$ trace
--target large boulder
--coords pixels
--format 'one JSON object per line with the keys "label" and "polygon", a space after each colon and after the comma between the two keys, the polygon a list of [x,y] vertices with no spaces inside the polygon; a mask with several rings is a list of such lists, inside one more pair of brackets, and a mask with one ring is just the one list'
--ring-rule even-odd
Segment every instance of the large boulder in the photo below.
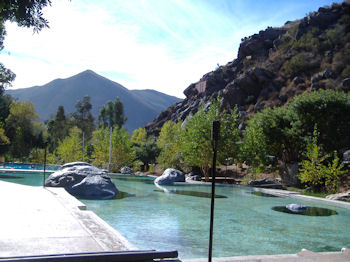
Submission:
{"label": "large boulder", "polygon": [[75,196],[86,199],[114,199],[119,192],[115,185],[111,180],[109,176],[105,174],[99,175],[101,174],[92,175],[90,174],[84,178],[81,182],[68,187],[66,189],[69,193]]}
{"label": "large boulder", "polygon": [[125,166],[121,168],[120,171],[121,174],[133,174],[133,172],[131,168],[127,166]]}
{"label": "large boulder", "polygon": [[185,177],[184,173],[178,170],[171,168],[169,168],[165,170],[162,175],[154,180],[154,183],[160,185],[173,185],[175,181],[176,182],[185,182]]}
{"label": "large boulder", "polygon": [[185,175],[185,180],[188,181],[201,181],[201,174],[197,174],[193,172],[189,172],[191,173]]}
{"label": "large boulder", "polygon": [[114,199],[119,192],[115,185],[108,175],[98,168],[89,164],[83,166],[82,162],[78,162],[75,166],[73,162],[66,165],[63,165],[61,169],[55,172],[48,177],[45,182],[45,186],[50,187],[63,187],[70,193],[75,196],[83,198],[96,199]]}
{"label": "large boulder", "polygon": [[71,163],[66,163],[60,167],[60,170],[70,167],[79,166],[92,166],[92,165],[86,162],[69,162]]}

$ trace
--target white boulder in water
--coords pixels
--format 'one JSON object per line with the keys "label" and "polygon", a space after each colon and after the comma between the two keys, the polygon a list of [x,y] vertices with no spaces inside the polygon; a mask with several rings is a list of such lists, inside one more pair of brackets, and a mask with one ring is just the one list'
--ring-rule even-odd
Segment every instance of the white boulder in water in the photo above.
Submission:
{"label": "white boulder in water", "polygon": [[154,180],[154,183],[160,185],[173,185],[175,181],[176,182],[185,182],[185,177],[184,173],[178,170],[171,168],[169,168],[165,170],[162,175]]}

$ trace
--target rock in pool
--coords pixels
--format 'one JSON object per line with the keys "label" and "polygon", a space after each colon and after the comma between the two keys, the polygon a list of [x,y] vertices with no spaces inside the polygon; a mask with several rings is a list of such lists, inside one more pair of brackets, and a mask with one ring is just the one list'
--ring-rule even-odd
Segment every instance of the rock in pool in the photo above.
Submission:
{"label": "rock in pool", "polygon": [[120,171],[121,174],[133,174],[133,172],[131,168],[127,166],[125,166],[121,168]]}
{"label": "rock in pool", "polygon": [[112,199],[116,197],[119,192],[115,185],[109,176],[100,169],[96,167],[89,164],[83,166],[82,162],[78,162],[78,164],[70,163],[66,164],[59,170],[52,174],[47,178],[45,182],[45,186],[50,187],[64,187],[66,191],[73,195],[77,197],[91,199]]}
{"label": "rock in pool", "polygon": [[309,206],[302,205],[298,204],[293,204],[295,203],[286,205],[286,208],[291,211],[295,213],[299,213],[309,209]]}
{"label": "rock in pool", "polygon": [[154,180],[154,183],[160,185],[173,185],[175,181],[176,182],[185,182],[185,177],[184,173],[178,170],[171,168],[169,168],[165,170],[162,175]]}
{"label": "rock in pool", "polygon": [[185,176],[186,181],[201,181],[201,175],[199,174],[195,174],[192,172],[188,174]]}

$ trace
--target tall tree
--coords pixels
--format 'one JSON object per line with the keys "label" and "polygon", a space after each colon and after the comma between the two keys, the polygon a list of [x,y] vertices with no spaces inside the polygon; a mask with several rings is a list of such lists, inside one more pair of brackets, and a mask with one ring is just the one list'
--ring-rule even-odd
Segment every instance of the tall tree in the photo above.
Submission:
{"label": "tall tree", "polygon": [[135,130],[134,130],[131,136],[131,142],[135,145],[139,145],[144,142],[146,142],[147,138],[147,134],[145,128],[140,128]]}
{"label": "tall tree", "polygon": [[183,164],[183,156],[181,151],[182,131],[181,124],[183,123],[180,121],[176,123],[172,123],[171,121],[166,121],[162,127],[157,141],[157,144],[161,151],[157,159],[157,161],[162,167],[164,169],[171,167],[173,168],[180,169]]}
{"label": "tall tree", "polygon": [[42,146],[43,142],[43,130],[37,125],[35,123],[39,118],[34,109],[34,105],[30,102],[27,101],[23,102],[19,102],[13,101],[10,106],[10,113],[6,120],[6,126],[5,128],[6,132],[6,136],[9,138],[11,143],[8,148],[10,155],[17,159],[21,160],[28,156],[33,147],[38,146]]}
{"label": "tall tree", "polygon": [[[114,128],[112,133],[111,164],[111,170],[119,172],[120,168],[125,165],[131,165],[134,158],[134,154],[128,132],[127,132],[125,128]],[[104,128],[100,128],[93,133],[93,140],[94,151],[92,155],[93,160],[94,164],[101,167],[104,166],[106,169],[109,159],[109,151],[110,131],[108,127]]]}
{"label": "tall tree", "polygon": [[74,127],[69,131],[69,136],[65,137],[62,141],[60,141],[56,151],[56,153],[61,163],[71,162],[78,161],[83,161],[85,153],[82,149],[82,141],[80,138],[81,131],[78,127]]}
{"label": "tall tree", "polygon": [[109,126],[111,127],[118,126],[120,129],[126,121],[127,119],[124,114],[124,108],[122,103],[119,99],[118,97],[117,97],[114,102],[110,101],[107,102],[107,104],[101,107],[100,112],[98,119],[99,127],[105,127]]}
{"label": "tall tree", "polygon": [[237,144],[239,137],[237,118],[236,112],[220,112],[220,97],[212,101],[209,108],[205,109],[203,104],[197,113],[192,117],[186,120],[182,136],[181,150],[183,154],[184,160],[189,166],[196,166],[200,167],[202,172],[208,181],[209,173],[212,163],[213,152],[211,144],[211,128],[213,120],[218,120],[221,122],[220,137],[218,148],[218,161],[223,161],[227,158],[232,157],[238,153]]}
{"label": "tall tree", "polygon": [[51,139],[52,148],[50,149],[55,149],[58,145],[59,141],[62,141],[69,134],[69,130],[71,126],[70,121],[65,114],[64,107],[60,105],[57,110],[57,112],[55,118],[50,120],[47,125],[48,127],[48,131]]}
{"label": "tall tree", "polygon": [[92,106],[90,102],[90,97],[88,96],[84,96],[82,100],[79,100],[75,106],[77,111],[73,113],[73,116],[75,123],[78,128],[82,130],[84,136],[85,136],[86,140],[89,140],[92,136],[92,132],[93,132],[95,128],[94,123],[94,117],[93,117],[91,112]]}

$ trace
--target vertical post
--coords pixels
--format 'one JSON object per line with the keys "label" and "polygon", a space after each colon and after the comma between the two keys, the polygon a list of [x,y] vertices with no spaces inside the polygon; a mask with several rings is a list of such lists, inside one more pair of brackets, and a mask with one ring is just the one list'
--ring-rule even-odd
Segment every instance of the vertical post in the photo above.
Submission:
{"label": "vertical post", "polygon": [[208,262],[212,262],[212,253],[213,235],[214,215],[214,209],[215,189],[215,185],[216,165],[217,145],[218,144],[220,129],[220,122],[218,121],[213,121],[212,124],[211,135],[211,139],[213,151],[213,158],[211,174],[212,176],[211,199],[211,205],[210,222],[210,226],[209,245]]}
{"label": "vertical post", "polygon": [[47,152],[47,143],[45,143],[44,156],[44,168],[43,183],[43,187],[45,187],[45,183],[46,169]]}
{"label": "vertical post", "polygon": [[85,140],[84,133],[85,135],[84,130],[82,135],[83,135],[82,143],[83,141],[82,146],[82,150],[83,162],[84,160],[84,154]]}
{"label": "vertical post", "polygon": [[111,158],[111,151],[112,137],[112,125],[110,128],[110,134],[109,149],[109,156],[108,169],[109,174],[110,172]]}

